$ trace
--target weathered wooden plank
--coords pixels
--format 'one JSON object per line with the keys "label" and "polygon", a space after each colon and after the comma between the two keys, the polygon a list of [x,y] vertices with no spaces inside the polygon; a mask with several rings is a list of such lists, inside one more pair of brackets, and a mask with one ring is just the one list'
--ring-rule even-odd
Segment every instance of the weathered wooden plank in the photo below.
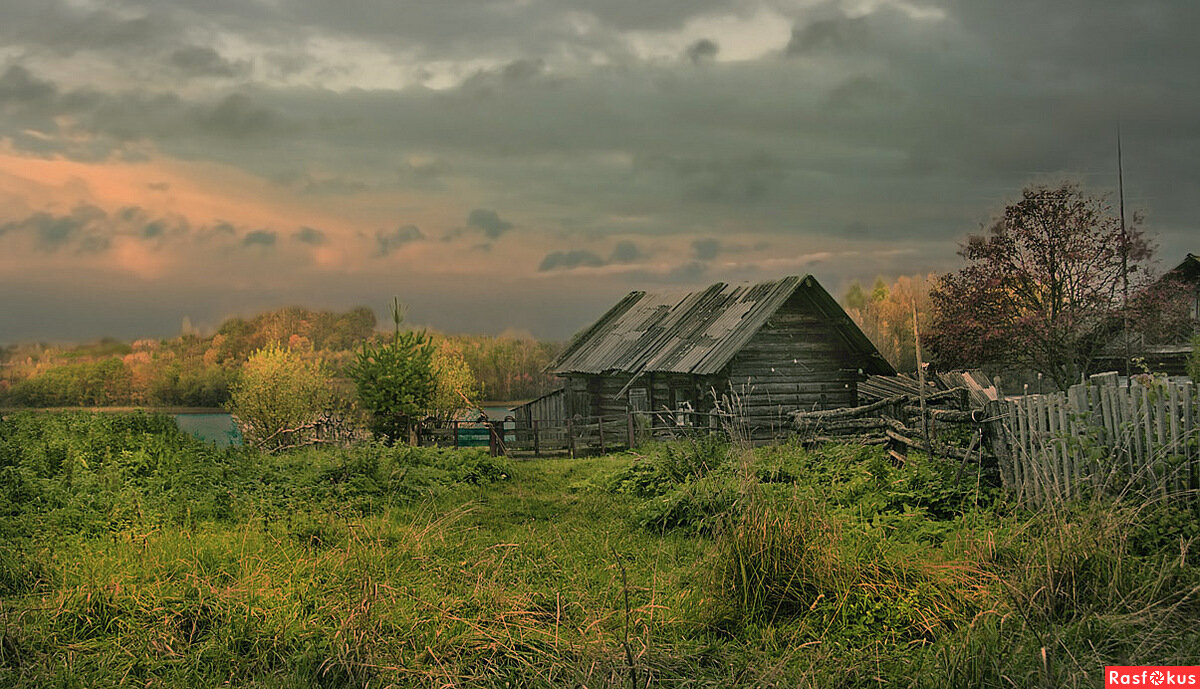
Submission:
{"label": "weathered wooden plank", "polygon": [[[1182,429],[1188,467],[1188,486],[1190,491],[1200,491],[1200,452],[1197,448],[1197,434],[1200,427],[1200,419],[1197,419],[1197,413],[1200,409],[1200,405],[1195,403],[1195,390],[1192,381],[1186,381],[1183,386],[1181,393],[1183,401],[1183,420]],[[1197,500],[1195,492],[1192,499]]]}
{"label": "weathered wooden plank", "polygon": [[1140,401],[1142,408],[1142,414],[1141,419],[1143,423],[1145,444],[1145,450],[1143,470],[1148,477],[1156,477],[1153,469],[1155,457],[1156,436],[1153,418],[1153,403],[1150,397],[1149,389],[1145,386],[1138,386]]}
{"label": "weathered wooden plank", "polygon": [[1016,477],[1019,487],[1018,499],[1023,500],[1027,494],[1028,484],[1026,468],[1031,451],[1028,422],[1027,401],[1024,397],[1013,402],[1014,417],[1017,423],[1017,432],[1019,448],[1019,452],[1014,453],[1015,457],[1014,466],[1016,470]]}
{"label": "weathered wooden plank", "polygon": [[1117,422],[1112,397],[1112,388],[1098,385],[1096,390],[1100,403],[1102,427],[1102,440],[1106,445],[1114,447],[1118,444]]}
{"label": "weathered wooden plank", "polygon": [[1027,431],[1029,439],[1029,451],[1025,458],[1025,478],[1027,486],[1027,494],[1040,505],[1044,498],[1041,489],[1040,474],[1037,460],[1040,455],[1040,449],[1038,445],[1038,436],[1039,426],[1037,422],[1036,405],[1035,400],[1031,397],[1025,397],[1025,415],[1027,426]]}
{"label": "weathered wooden plank", "polygon": [[1153,395],[1155,419],[1157,447],[1160,453],[1164,450],[1168,443],[1167,426],[1167,413],[1165,400],[1170,383],[1167,383],[1165,388],[1159,388],[1153,391]]}
{"label": "weathered wooden plank", "polygon": [[1017,494],[1019,490],[1017,486],[1013,466],[1014,447],[1016,435],[1014,431],[1014,413],[1011,403],[1005,400],[1000,400],[987,403],[984,408],[985,416],[990,419],[988,430],[992,438],[993,453],[997,458],[1003,486],[1012,493]]}
{"label": "weathered wooden plank", "polygon": [[1050,415],[1047,395],[1038,395],[1036,399],[1037,411],[1037,420],[1039,431],[1039,453],[1042,459],[1038,463],[1043,484],[1043,492],[1047,501],[1054,501],[1058,499],[1059,491],[1057,468],[1058,462],[1056,445],[1051,439]]}
{"label": "weathered wooden plank", "polygon": [[1072,387],[1074,395],[1071,411],[1068,415],[1068,422],[1072,448],[1071,452],[1073,471],[1072,477],[1077,493],[1083,482],[1087,480],[1085,474],[1086,468],[1080,442],[1085,432],[1087,409],[1087,391],[1085,385],[1081,384]]}
{"label": "weathered wooden plank", "polygon": [[1180,442],[1179,425],[1181,409],[1179,396],[1180,388],[1177,384],[1168,383],[1167,388],[1167,404],[1169,420],[1169,429],[1170,439],[1169,446],[1171,454],[1175,455],[1179,454]]}
{"label": "weathered wooden plank", "polygon": [[1073,458],[1071,452],[1071,448],[1068,438],[1070,432],[1067,417],[1067,410],[1069,403],[1065,395],[1057,397],[1057,424],[1060,450],[1063,466],[1062,475],[1065,494],[1068,498],[1075,495],[1074,484],[1076,480]]}

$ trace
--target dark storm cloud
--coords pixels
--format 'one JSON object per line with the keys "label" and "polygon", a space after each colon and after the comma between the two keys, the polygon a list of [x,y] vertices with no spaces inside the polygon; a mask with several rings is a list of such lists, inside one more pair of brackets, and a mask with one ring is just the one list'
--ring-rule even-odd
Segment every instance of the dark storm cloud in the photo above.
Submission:
{"label": "dark storm cloud", "polygon": [[570,269],[582,267],[599,267],[607,264],[602,257],[589,250],[570,250],[549,253],[544,257],[539,266],[538,270],[544,272],[559,269]]}
{"label": "dark storm cloud", "polygon": [[625,240],[617,243],[614,248],[609,258],[609,263],[633,263],[645,257],[638,245],[631,241]]}
{"label": "dark storm cloud", "polygon": [[783,179],[787,173],[784,163],[773,156],[760,151],[747,154],[738,154],[726,157],[673,156],[646,160],[644,164],[653,167],[662,167],[676,179],[683,197],[691,201],[733,203],[757,202],[767,196]]}
{"label": "dark storm cloud", "polygon": [[870,41],[871,27],[866,17],[853,18],[842,16],[833,18],[821,19],[793,28],[791,37],[785,49],[786,55],[793,56],[810,54],[823,51],[836,52],[861,49]]}
{"label": "dark storm cloud", "polygon": [[719,52],[719,46],[715,41],[706,38],[700,39],[689,45],[685,52],[688,59],[694,64],[698,64],[706,60],[710,60],[716,57]]}
{"label": "dark storm cloud", "polygon": [[417,226],[410,224],[386,230],[377,230],[375,234],[376,251],[375,256],[380,257],[386,256],[396,249],[416,241],[422,240],[426,237]]}
{"label": "dark storm cloud", "polygon": [[49,103],[57,94],[57,90],[51,82],[41,79],[35,78],[28,69],[18,64],[13,64],[8,67],[0,78],[0,105],[11,103],[16,104],[42,104]]}
{"label": "dark storm cloud", "polygon": [[221,100],[216,106],[200,117],[199,122],[203,127],[213,133],[230,138],[240,139],[263,134],[273,134],[279,132],[283,123],[281,116],[272,109],[259,105],[249,96],[243,93],[234,93]]}
{"label": "dark storm cloud", "polygon": [[50,253],[66,247],[71,247],[86,253],[94,253],[106,249],[109,244],[108,234],[103,226],[108,214],[96,207],[84,203],[75,207],[68,215],[57,215],[46,212],[38,212],[19,220],[11,221],[0,226],[0,235],[12,233],[26,233],[33,236],[39,249]]}
{"label": "dark storm cloud", "polygon": [[185,74],[191,76],[224,77],[235,77],[246,73],[250,66],[244,62],[235,62],[227,60],[212,48],[201,46],[187,46],[175,50],[170,55],[169,59],[171,64]]}
{"label": "dark storm cloud", "polygon": [[140,233],[141,238],[146,239],[155,239],[165,235],[168,228],[166,223],[162,221],[156,220],[148,223],[143,226]]}
{"label": "dark storm cloud", "polygon": [[704,261],[713,259],[717,256],[721,249],[721,244],[718,240],[711,238],[703,238],[692,242],[693,253],[696,259]]}
{"label": "dark storm cloud", "polygon": [[609,265],[632,264],[645,258],[645,254],[637,244],[628,240],[623,240],[616,243],[607,259],[594,251],[585,249],[576,249],[552,252],[544,256],[537,269],[541,272],[557,270],[568,270],[578,268],[595,268]]}
{"label": "dark storm cloud", "polygon": [[153,217],[137,206],[122,207],[111,214],[98,207],[88,204],[79,204],[67,214],[40,212],[0,225],[0,236],[24,234],[33,238],[35,247],[46,252],[64,250],[82,253],[101,253],[107,250],[116,236],[132,237],[155,244],[170,237],[185,234],[190,231],[190,226],[183,218],[165,217]]}
{"label": "dark storm cloud", "polygon": [[480,230],[490,239],[495,239],[513,228],[512,223],[504,220],[493,210],[483,209],[473,209],[469,214],[467,222],[468,227]]}
{"label": "dark storm cloud", "polygon": [[302,226],[292,233],[292,238],[302,243],[317,246],[327,243],[327,237],[325,233],[318,229],[306,226]]}
{"label": "dark storm cloud", "polygon": [[173,18],[163,11],[136,11],[131,13],[111,8],[85,8],[58,0],[41,0],[24,2],[18,0],[4,4],[5,22],[0,25],[0,34],[9,44],[24,44],[40,47],[66,56],[83,50],[98,51],[129,51],[142,53],[154,46],[172,40],[181,30]]}
{"label": "dark storm cloud", "polygon": [[276,244],[277,237],[277,233],[273,231],[260,229],[248,232],[242,239],[242,245],[249,247],[253,246],[272,247]]}

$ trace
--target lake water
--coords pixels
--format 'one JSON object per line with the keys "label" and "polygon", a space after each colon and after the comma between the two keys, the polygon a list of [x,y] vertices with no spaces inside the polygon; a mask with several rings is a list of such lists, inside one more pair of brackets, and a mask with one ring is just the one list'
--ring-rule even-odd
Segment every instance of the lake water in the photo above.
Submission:
{"label": "lake water", "polygon": [[[242,438],[230,414],[226,413],[183,413],[172,415],[180,429],[197,437],[202,440],[213,443],[220,447],[242,445]],[[492,420],[500,420],[511,414],[507,406],[489,406],[481,408]]]}
{"label": "lake water", "polygon": [[226,413],[186,413],[172,415],[180,429],[197,437],[202,440],[213,443],[220,447],[236,446],[242,444],[242,438],[230,414]]}

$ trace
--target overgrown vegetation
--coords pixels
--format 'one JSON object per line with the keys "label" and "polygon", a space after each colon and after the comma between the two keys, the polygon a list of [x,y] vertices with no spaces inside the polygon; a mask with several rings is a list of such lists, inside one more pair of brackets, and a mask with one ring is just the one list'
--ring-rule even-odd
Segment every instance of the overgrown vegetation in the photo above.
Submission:
{"label": "overgrown vegetation", "polygon": [[1106,664],[1196,664],[1200,659],[1200,576],[1192,546],[1198,534],[1196,515],[1163,498],[1086,503],[1035,513],[1013,506],[996,491],[988,471],[915,456],[900,468],[873,448],[783,446],[744,450],[711,440],[650,445],[634,453],[586,460],[502,461],[474,452],[377,445],[299,450],[270,457],[246,448],[218,450],[177,432],[169,418],[150,415],[16,414],[0,423],[0,686],[68,686],[632,686],[727,686],[1092,687]]}

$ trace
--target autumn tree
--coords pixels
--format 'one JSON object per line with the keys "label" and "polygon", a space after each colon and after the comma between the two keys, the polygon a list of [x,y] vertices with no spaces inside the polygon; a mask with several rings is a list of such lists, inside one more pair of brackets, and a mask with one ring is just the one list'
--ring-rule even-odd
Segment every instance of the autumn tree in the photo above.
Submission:
{"label": "autumn tree", "polygon": [[318,422],[329,412],[334,403],[330,380],[318,362],[304,358],[287,348],[270,345],[250,355],[231,391],[230,400],[227,407],[237,423],[247,444],[271,452],[310,443],[316,439]]}
{"label": "autumn tree", "polygon": [[452,419],[469,408],[476,402],[481,390],[480,384],[463,355],[461,345],[452,340],[443,339],[437,345],[432,354],[431,364],[434,381],[434,390],[431,398],[429,411],[431,415],[443,421]]}
{"label": "autumn tree", "polygon": [[1137,216],[1123,232],[1121,221],[1104,197],[1090,195],[1072,182],[1053,186],[1030,186],[983,234],[970,236],[960,252],[967,264],[957,271],[940,276],[931,293],[935,313],[928,345],[941,365],[959,367],[998,364],[1022,366],[1044,375],[1063,389],[1079,378],[1104,345],[1107,326],[1123,317],[1123,283],[1128,283],[1130,294],[1149,283],[1152,248],[1143,233]]}
{"label": "autumn tree", "polygon": [[934,276],[900,276],[890,285],[878,277],[869,293],[857,282],[852,283],[842,300],[846,311],[887,360],[899,371],[916,371],[915,342],[912,317],[914,303],[917,308],[922,332],[927,330],[931,315],[929,291]]}

